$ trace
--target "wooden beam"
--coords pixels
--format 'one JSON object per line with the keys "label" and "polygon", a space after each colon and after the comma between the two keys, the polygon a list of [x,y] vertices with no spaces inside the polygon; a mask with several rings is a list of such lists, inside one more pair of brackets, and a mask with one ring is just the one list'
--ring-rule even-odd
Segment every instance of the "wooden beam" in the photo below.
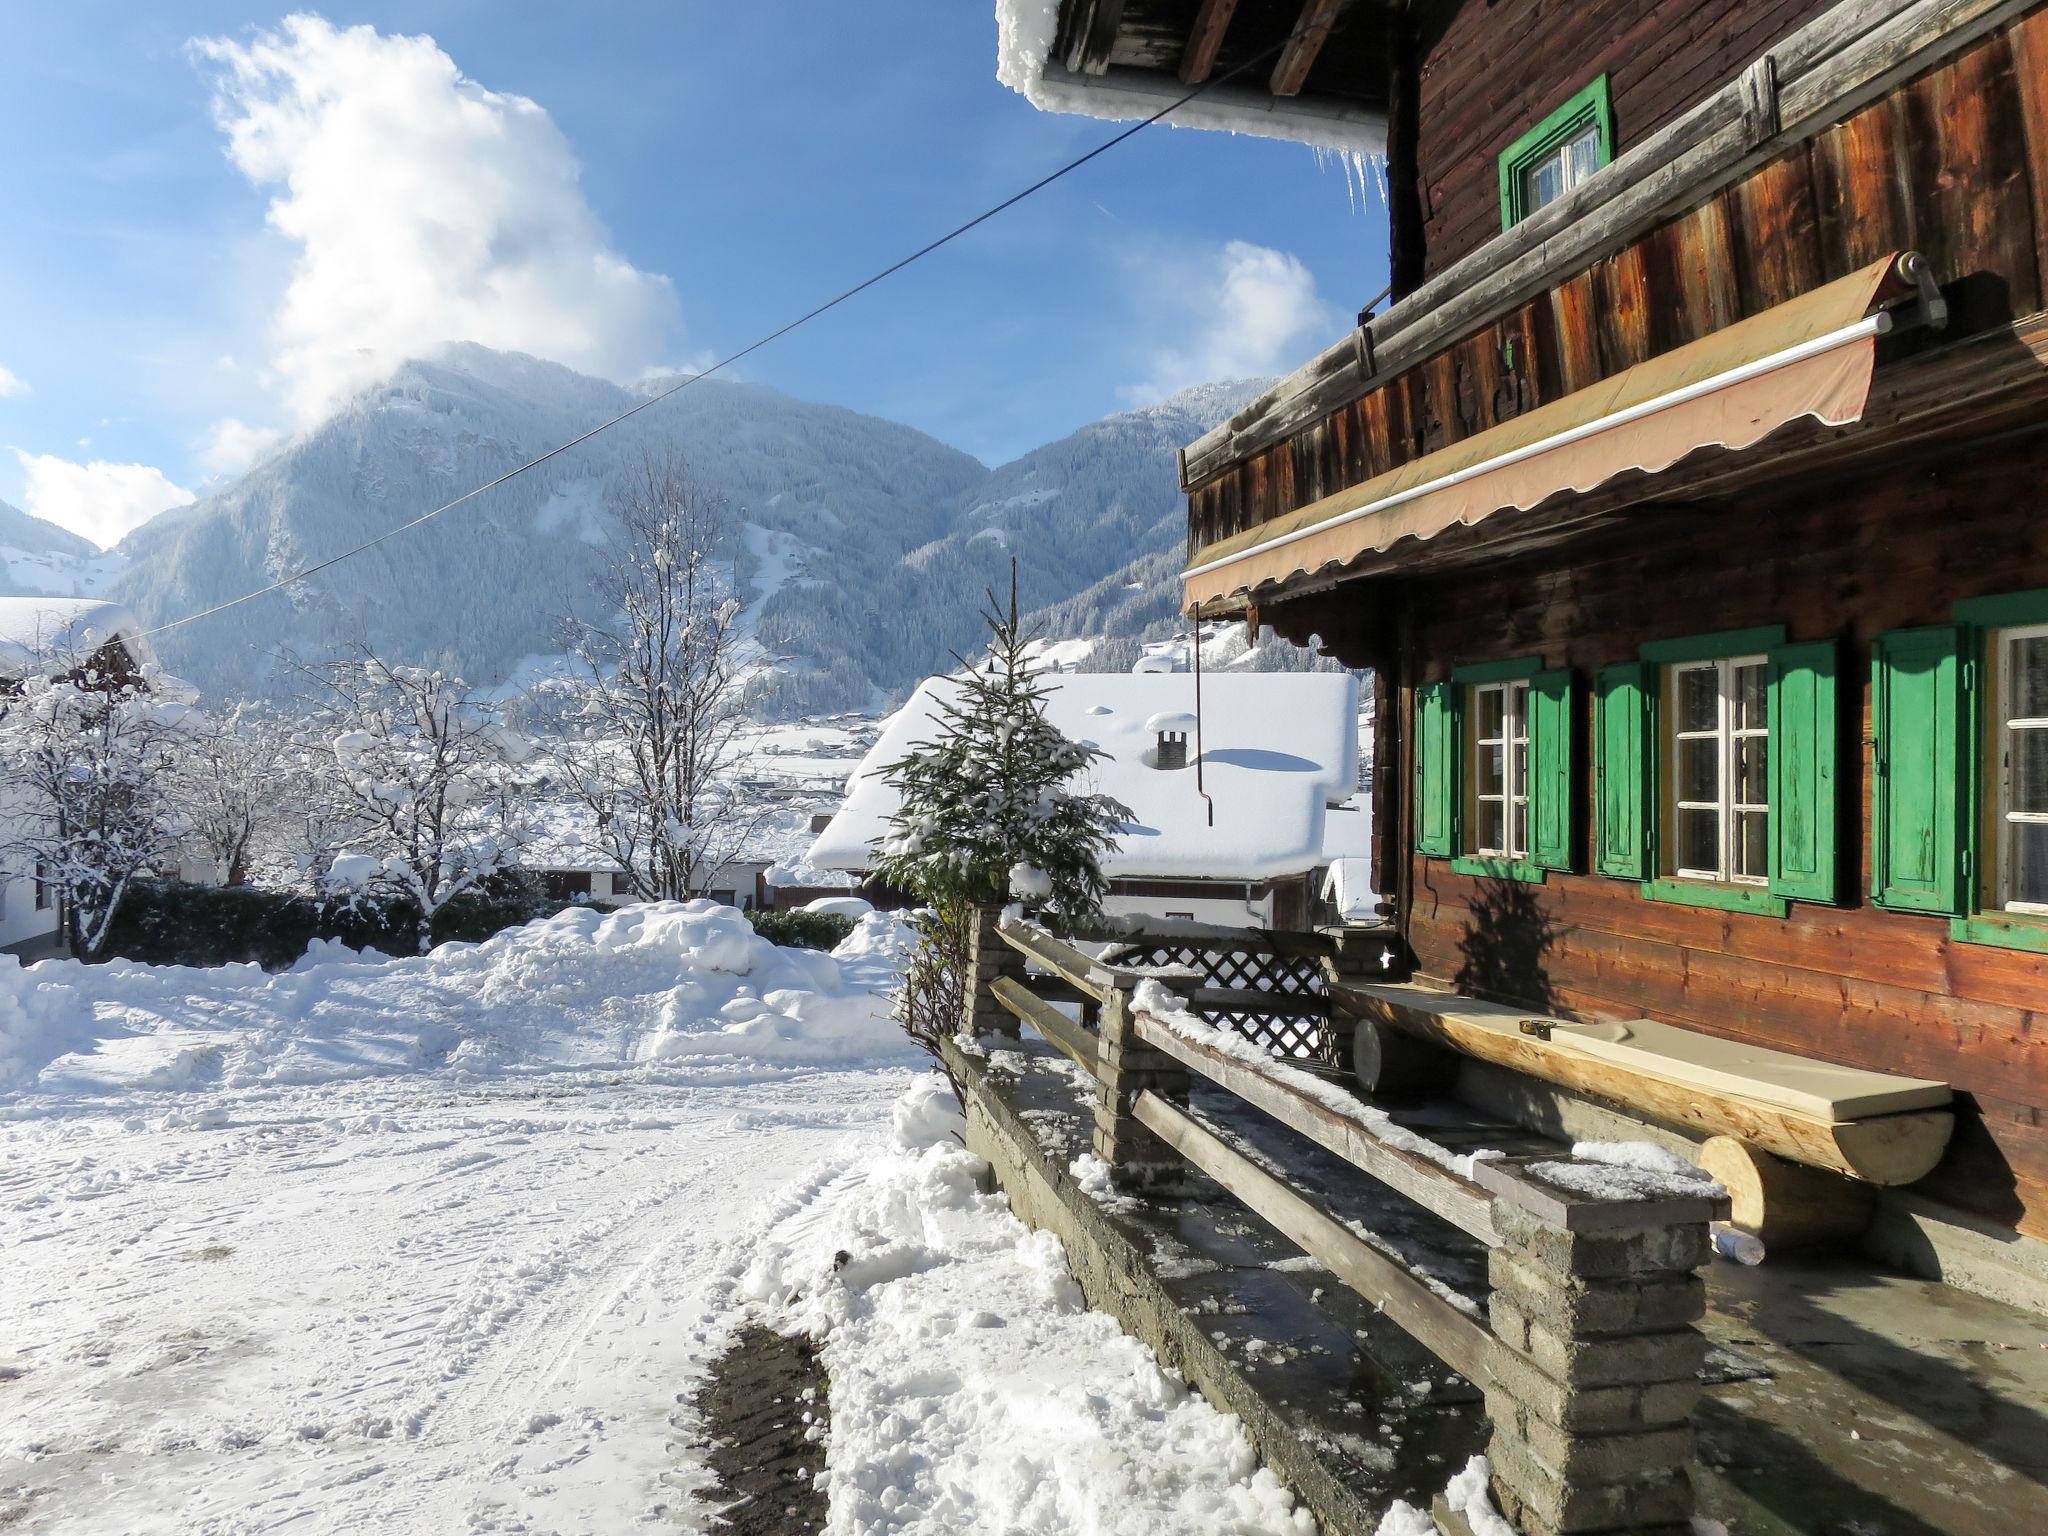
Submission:
{"label": "wooden beam", "polygon": [[991,983],[991,994],[998,1003],[1035,1030],[1091,1074],[1096,1072],[1097,1038],[1014,979],[1005,977]]}
{"label": "wooden beam", "polygon": [[1067,68],[1075,74],[1102,75],[1107,71],[1123,15],[1125,0],[1079,0],[1066,57]]}
{"label": "wooden beam", "polygon": [[1223,39],[1237,5],[1237,0],[1202,0],[1179,65],[1179,78],[1183,84],[1191,86],[1200,84],[1208,79],[1213,71]]}
{"label": "wooden beam", "polygon": [[1106,1002],[1115,988],[1099,974],[1106,969],[1085,954],[1051,935],[1024,923],[1005,923],[997,931],[1010,946],[1066,983],[1099,1002]]}
{"label": "wooden beam", "polygon": [[1133,1016],[1133,1028],[1138,1038],[1349,1162],[1389,1188],[1491,1246],[1498,1241],[1491,1220],[1492,1197],[1470,1181],[1414,1152],[1384,1143],[1365,1125],[1238,1059],[1182,1036],[1141,1011]]}
{"label": "wooden beam", "polygon": [[1485,1363],[1492,1335],[1486,1325],[1466,1313],[1250,1159],[1189,1114],[1147,1090],[1136,1098],[1133,1115],[1164,1142],[1216,1181],[1290,1241],[1327,1266],[1340,1279],[1452,1369],[1483,1390],[1490,1380]]}
{"label": "wooden beam", "polygon": [[1348,0],[1305,0],[1291,33],[1276,62],[1270,81],[1272,95],[1290,98],[1299,94],[1324,44]]}

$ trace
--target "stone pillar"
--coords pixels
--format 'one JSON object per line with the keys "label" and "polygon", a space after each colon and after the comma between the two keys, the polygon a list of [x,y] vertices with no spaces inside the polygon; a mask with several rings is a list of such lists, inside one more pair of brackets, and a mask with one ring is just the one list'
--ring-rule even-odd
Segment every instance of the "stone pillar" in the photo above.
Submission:
{"label": "stone pillar", "polygon": [[998,929],[1001,908],[990,906],[977,908],[970,927],[967,958],[967,983],[961,1032],[971,1037],[994,1034],[1017,1038],[1020,1021],[991,996],[990,985],[1003,976],[1022,982],[1026,974],[1024,957],[1003,940]]}
{"label": "stone pillar", "polygon": [[1492,1217],[1501,1242],[1490,1253],[1492,1331],[1486,1401],[1494,1429],[1488,1451],[1496,1500],[1522,1536],[1564,1536],[1615,1531],[1685,1536],[1693,1512],[1691,1415],[1701,1392],[1698,1378],[1707,1343],[1694,1324],[1704,1312],[1704,1285],[1696,1271],[1710,1259],[1710,1200],[1700,1199],[1566,1206],[1564,1215],[1587,1218],[1584,1231],[1508,1198],[1496,1198]]}
{"label": "stone pillar", "polygon": [[1181,1106],[1188,1102],[1190,1073],[1170,1057],[1138,1040],[1133,1032],[1130,991],[1119,986],[1100,1008],[1094,1143],[1095,1154],[1110,1166],[1117,1182],[1127,1185],[1153,1184],[1179,1175],[1183,1170],[1181,1157],[1135,1118],[1131,1111],[1138,1094],[1147,1090]]}

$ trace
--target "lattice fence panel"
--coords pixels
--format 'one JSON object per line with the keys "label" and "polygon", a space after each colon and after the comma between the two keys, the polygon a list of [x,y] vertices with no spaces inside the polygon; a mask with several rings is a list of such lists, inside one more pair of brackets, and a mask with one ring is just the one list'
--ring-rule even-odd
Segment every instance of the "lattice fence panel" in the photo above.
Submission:
{"label": "lattice fence panel", "polygon": [[1227,947],[1212,939],[1147,939],[1104,954],[1104,963],[1150,969],[1176,967],[1200,971],[1209,987],[1273,993],[1273,1006],[1255,1011],[1198,1005],[1194,1011],[1212,1025],[1237,1032],[1276,1057],[1340,1066],[1335,1038],[1330,1029],[1322,969],[1315,957],[1285,954],[1258,947]]}

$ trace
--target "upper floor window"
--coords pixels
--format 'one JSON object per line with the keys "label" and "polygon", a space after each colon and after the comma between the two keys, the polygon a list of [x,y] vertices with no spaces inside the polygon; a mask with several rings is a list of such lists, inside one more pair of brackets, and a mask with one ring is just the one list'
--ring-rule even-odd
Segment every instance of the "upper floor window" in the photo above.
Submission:
{"label": "upper floor window", "polygon": [[1570,869],[1574,853],[1572,772],[1575,698],[1570,670],[1543,670],[1538,657],[1457,667],[1448,681],[1422,686],[1417,692],[1415,825],[1417,853],[1450,859],[1458,872],[1540,882],[1548,871]]}
{"label": "upper floor window", "polygon": [[1528,806],[1529,769],[1528,684],[1524,680],[1472,686],[1470,717],[1473,723],[1472,830],[1468,852],[1485,856],[1521,859],[1529,855]]}
{"label": "upper floor window", "polygon": [[1603,74],[1566,101],[1506,149],[1498,159],[1503,228],[1509,227],[1584,183],[1613,159],[1614,131],[1607,76]]}

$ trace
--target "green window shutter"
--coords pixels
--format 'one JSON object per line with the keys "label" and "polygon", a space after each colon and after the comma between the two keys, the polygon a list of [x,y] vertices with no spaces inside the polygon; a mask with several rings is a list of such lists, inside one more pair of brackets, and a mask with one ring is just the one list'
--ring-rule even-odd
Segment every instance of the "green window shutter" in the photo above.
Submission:
{"label": "green window shutter", "polygon": [[1603,875],[1646,880],[1654,876],[1653,821],[1650,813],[1652,728],[1655,668],[1647,664],[1633,661],[1601,669],[1595,683],[1594,751],[1598,817],[1594,849],[1594,867]]}
{"label": "green window shutter", "polygon": [[1529,800],[1531,861],[1546,870],[1568,871],[1572,868],[1573,746],[1574,692],[1569,668],[1535,674],[1529,681]]}
{"label": "green window shutter", "polygon": [[1449,858],[1456,853],[1458,787],[1457,772],[1458,719],[1455,685],[1447,681],[1423,685],[1416,690],[1415,758],[1415,845],[1418,855]]}
{"label": "green window shutter", "polygon": [[1964,736],[1963,630],[1957,625],[1890,632],[1877,638],[1873,650],[1873,704],[1875,747],[1873,783],[1873,899],[1882,905],[1907,910],[1962,915],[1965,903],[1962,775],[1970,758]]}
{"label": "green window shutter", "polygon": [[1831,641],[1781,646],[1770,652],[1768,695],[1769,796],[1771,833],[1769,888],[1773,895],[1828,903],[1836,900],[1837,746],[1839,732],[1836,700],[1837,646]]}

